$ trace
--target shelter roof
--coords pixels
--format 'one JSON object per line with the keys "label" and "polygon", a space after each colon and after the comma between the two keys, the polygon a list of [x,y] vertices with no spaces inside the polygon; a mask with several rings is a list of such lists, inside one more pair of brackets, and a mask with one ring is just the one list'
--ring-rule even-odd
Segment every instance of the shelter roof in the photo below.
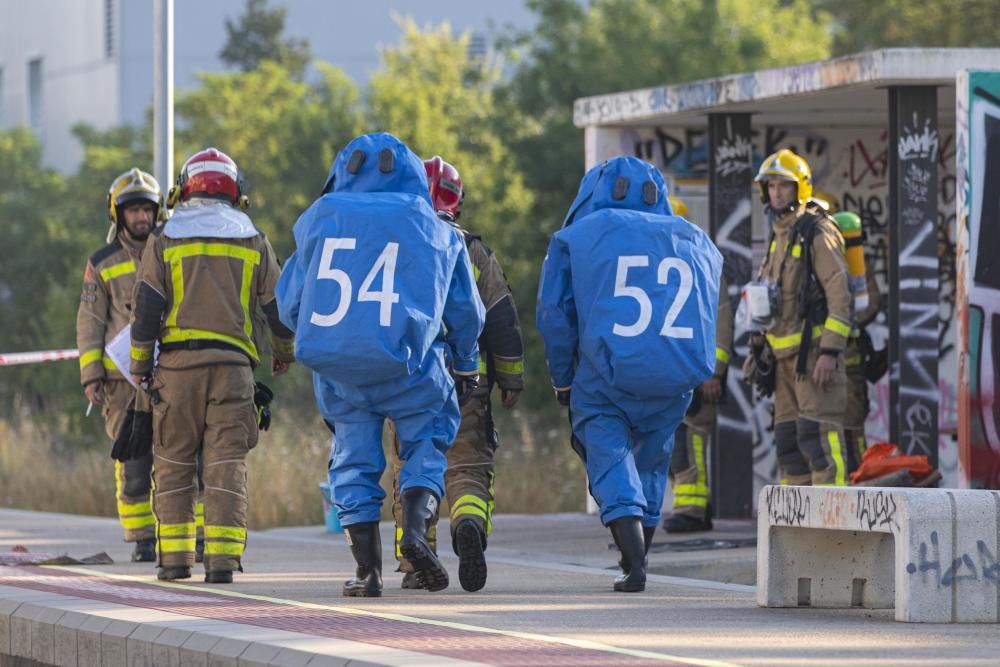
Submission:
{"label": "shelter roof", "polygon": [[746,112],[766,116],[766,122],[786,126],[885,126],[888,101],[886,87],[903,85],[938,87],[939,122],[948,122],[954,118],[956,73],[964,69],[1000,70],[1000,48],[899,48],[874,51],[786,67],[762,70],[697,81],[581,98],[574,102],[574,122],[577,127],[654,125],[680,127],[705,124],[705,114]]}

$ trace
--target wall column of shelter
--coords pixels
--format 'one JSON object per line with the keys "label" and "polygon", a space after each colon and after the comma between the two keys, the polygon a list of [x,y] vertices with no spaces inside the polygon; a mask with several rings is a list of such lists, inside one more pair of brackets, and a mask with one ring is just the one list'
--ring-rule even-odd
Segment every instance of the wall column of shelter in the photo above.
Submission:
{"label": "wall column of shelter", "polygon": [[[726,114],[709,114],[709,228],[713,239],[724,256],[726,276],[730,286],[734,313],[740,288],[751,280],[752,258],[751,198],[754,174],[753,170],[751,117],[749,113]],[[726,386],[728,397],[720,407],[716,433],[712,441],[710,474],[712,501],[716,516],[723,518],[750,518],[753,510],[753,437],[740,404],[749,405],[752,401],[752,390],[739,379],[743,359],[734,351]],[[733,348],[746,349],[747,331],[737,327]]]}
{"label": "wall column of shelter", "polygon": [[890,439],[906,454],[927,456],[932,467],[938,467],[938,412],[939,408],[938,361],[939,264],[937,244],[939,139],[936,88],[931,86],[894,86],[889,88],[889,284]]}

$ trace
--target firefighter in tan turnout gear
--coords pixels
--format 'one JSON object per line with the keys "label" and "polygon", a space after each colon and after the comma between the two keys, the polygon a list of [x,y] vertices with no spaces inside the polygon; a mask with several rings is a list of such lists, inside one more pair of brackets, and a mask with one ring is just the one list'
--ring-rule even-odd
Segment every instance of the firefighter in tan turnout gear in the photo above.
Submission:
{"label": "firefighter in tan turnout gear", "polygon": [[[145,249],[135,291],[131,340],[131,372],[149,394],[153,405],[154,509],[157,520],[159,579],[168,580],[188,578],[195,558],[195,457],[200,448],[203,460],[205,520],[205,582],[231,583],[233,570],[240,570],[246,538],[247,504],[246,455],[258,442],[258,416],[254,404],[254,370],[263,355],[257,313],[260,306],[272,331],[272,374],[283,374],[294,359],[293,334],[278,320],[274,289],[280,271],[272,247],[241,209],[246,207],[242,176],[232,158],[211,147],[187,159],[169,199],[180,201],[169,221],[154,234]],[[159,340],[159,357],[154,370],[154,344]]]}
{"label": "firefighter in tan turnout gear", "polygon": [[[843,432],[847,395],[843,352],[852,330],[852,303],[842,234],[823,207],[812,201],[812,176],[807,162],[785,148],[765,159],[756,178],[772,226],[771,241],[758,277],[770,288],[771,323],[766,328],[766,340],[776,360],[774,411],[774,437],[782,481],[794,485],[846,485],[846,445]],[[764,344],[758,333],[750,341],[758,350]],[[749,355],[743,373],[751,373],[754,355]]]}
{"label": "firefighter in tan turnout gear", "polygon": [[718,314],[716,325],[716,364],[713,376],[696,389],[693,400],[675,437],[675,444],[670,463],[670,473],[673,497],[672,515],[663,522],[664,530],[669,533],[693,532],[711,530],[713,526],[709,509],[710,489],[708,477],[708,447],[715,429],[718,406],[725,394],[725,385],[733,342],[733,315],[728,293],[728,284],[723,274],[720,278]]}
{"label": "firefighter in tan turnout gear", "polygon": [[[111,441],[116,438],[134,397],[134,390],[110,358],[105,356],[105,347],[129,322],[133,289],[144,246],[157,221],[163,202],[160,186],[153,177],[136,167],[116,177],[109,189],[107,203],[111,227],[106,245],[91,256],[85,270],[80,304],[77,316],[77,344],[80,355],[81,382],[89,402],[101,406],[107,433]],[[147,455],[139,459],[115,463],[117,509],[127,542],[136,542],[131,560],[146,562],[155,560],[155,522],[150,502],[152,455]]]}
{"label": "firefighter in tan turnout gear", "polygon": [[[459,228],[468,250],[478,291],[486,310],[485,324],[479,340],[481,386],[461,409],[461,420],[458,434],[447,454],[446,495],[450,510],[452,544],[459,561],[459,581],[465,591],[478,591],[486,584],[487,568],[484,553],[492,526],[494,503],[494,454],[498,442],[493,420],[490,396],[493,385],[500,385],[502,403],[507,410],[514,408],[524,387],[523,366],[523,345],[519,321],[512,293],[497,258],[478,236]],[[464,194],[463,184],[457,169],[436,156],[424,162],[433,206],[439,217],[457,226]],[[396,555],[403,573],[403,588],[419,588],[413,566],[401,556],[399,546],[402,530],[402,510],[398,485],[400,461],[398,457],[399,444],[393,429],[394,489],[394,514],[396,525]],[[428,530],[429,543],[436,549],[437,515]]]}
{"label": "firefighter in tan turnout gear", "polygon": [[[716,327],[716,363],[713,376],[695,390],[693,400],[675,437],[675,444],[671,457],[669,473],[673,497],[672,515],[663,522],[664,530],[669,533],[695,532],[712,529],[708,472],[708,448],[715,428],[718,405],[724,398],[726,380],[734,337],[732,308],[729,297],[728,285],[724,273],[720,278],[718,316]],[[689,219],[688,206],[679,198],[668,196],[673,213]]]}

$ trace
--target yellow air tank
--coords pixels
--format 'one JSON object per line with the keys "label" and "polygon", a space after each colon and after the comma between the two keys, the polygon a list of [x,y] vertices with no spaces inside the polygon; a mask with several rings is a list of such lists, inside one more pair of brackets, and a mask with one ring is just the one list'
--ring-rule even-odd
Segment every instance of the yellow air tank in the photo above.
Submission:
{"label": "yellow air tank", "polygon": [[845,240],[846,261],[848,266],[850,285],[851,290],[855,297],[855,312],[861,312],[868,307],[869,300],[866,277],[861,218],[853,212],[843,211],[837,213],[832,216],[837,223]]}
{"label": "yellow air tank", "polygon": [[686,218],[688,217],[689,213],[688,207],[684,201],[677,197],[670,195],[669,194],[668,199],[673,214]]}

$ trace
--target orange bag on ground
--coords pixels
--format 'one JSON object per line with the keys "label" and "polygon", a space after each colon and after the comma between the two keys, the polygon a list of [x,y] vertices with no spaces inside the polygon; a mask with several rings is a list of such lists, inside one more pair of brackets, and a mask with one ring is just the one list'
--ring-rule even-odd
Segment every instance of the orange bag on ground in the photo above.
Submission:
{"label": "orange bag on ground", "polygon": [[851,474],[851,482],[854,483],[883,476],[903,469],[908,470],[917,482],[933,472],[926,455],[905,455],[893,444],[881,442],[868,447],[864,454],[861,464],[857,470]]}

